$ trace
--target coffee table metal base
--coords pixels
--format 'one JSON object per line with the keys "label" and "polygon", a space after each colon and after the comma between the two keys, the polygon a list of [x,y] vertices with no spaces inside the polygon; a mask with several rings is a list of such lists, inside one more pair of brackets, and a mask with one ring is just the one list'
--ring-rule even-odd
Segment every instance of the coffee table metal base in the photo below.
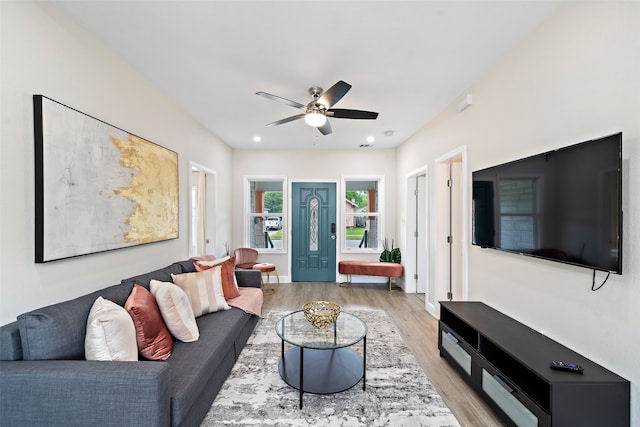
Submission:
{"label": "coffee table metal base", "polygon": [[297,346],[284,353],[279,363],[279,373],[286,383],[300,391],[300,408],[302,408],[302,396],[304,391],[315,394],[330,394],[344,391],[353,387],[362,379],[363,383],[363,389],[366,389],[366,362],[355,352],[348,348],[341,348],[329,350],[305,349]]}

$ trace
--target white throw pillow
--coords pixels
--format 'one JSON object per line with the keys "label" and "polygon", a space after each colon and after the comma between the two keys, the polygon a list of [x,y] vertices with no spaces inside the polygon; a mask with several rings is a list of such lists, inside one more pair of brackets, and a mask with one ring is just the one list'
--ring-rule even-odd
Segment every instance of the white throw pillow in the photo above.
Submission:
{"label": "white throw pillow", "polygon": [[199,340],[199,331],[191,304],[187,295],[181,288],[173,283],[150,280],[150,291],[155,298],[165,323],[172,335],[177,339],[184,342],[193,342]]}
{"label": "white throw pillow", "polygon": [[222,266],[218,265],[204,271],[191,273],[185,273],[176,275],[172,274],[172,278],[174,283],[184,290],[188,297],[195,316],[198,317],[208,313],[215,312],[221,310],[229,310],[230,308],[225,299],[222,288],[221,272]]}
{"label": "white throw pillow", "polygon": [[138,361],[138,351],[135,328],[132,318],[124,308],[113,302],[102,297],[98,297],[92,306],[88,317],[85,340],[85,356],[87,360],[112,361]]}

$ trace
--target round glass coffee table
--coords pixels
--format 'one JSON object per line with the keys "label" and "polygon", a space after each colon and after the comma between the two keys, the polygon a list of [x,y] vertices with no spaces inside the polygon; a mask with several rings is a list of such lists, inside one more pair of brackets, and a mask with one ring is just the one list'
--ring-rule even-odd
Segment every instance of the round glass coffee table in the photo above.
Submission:
{"label": "round glass coffee table", "polygon": [[[285,315],[277,321],[275,329],[282,342],[281,358],[279,364],[279,373],[286,383],[300,391],[300,410],[303,405],[303,393],[328,394],[344,391],[354,386],[362,379],[363,390],[366,390],[366,343],[367,325],[358,317],[350,313],[342,312],[334,324],[322,329],[316,328],[307,321],[302,310]],[[358,343],[363,342],[362,357],[349,347]],[[294,347],[285,352],[285,342]]]}

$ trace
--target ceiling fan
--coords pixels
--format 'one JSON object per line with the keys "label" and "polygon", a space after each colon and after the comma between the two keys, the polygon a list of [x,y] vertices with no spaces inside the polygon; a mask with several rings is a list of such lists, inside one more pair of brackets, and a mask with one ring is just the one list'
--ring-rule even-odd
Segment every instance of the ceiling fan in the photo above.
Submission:
{"label": "ceiling fan", "polygon": [[334,109],[333,106],[343,98],[352,86],[344,81],[339,81],[326,91],[319,87],[313,87],[308,90],[313,99],[306,105],[264,92],[260,91],[255,94],[274,101],[283,103],[290,106],[303,110],[305,112],[267,124],[267,126],[274,126],[279,125],[303,118],[307,124],[318,129],[324,135],[332,134],[332,129],[327,119],[328,117],[350,119],[367,119],[372,120],[377,118],[378,114],[377,112],[347,109]]}

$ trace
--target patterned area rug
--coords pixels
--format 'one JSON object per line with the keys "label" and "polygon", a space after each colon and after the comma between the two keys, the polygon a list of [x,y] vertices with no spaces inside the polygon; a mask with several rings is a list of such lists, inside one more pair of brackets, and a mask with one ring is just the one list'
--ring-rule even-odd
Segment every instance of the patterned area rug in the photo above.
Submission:
{"label": "patterned area rug", "polygon": [[[277,370],[281,352],[281,342],[274,329],[275,322],[288,312],[273,311],[265,313],[216,399],[202,424],[206,427],[233,425],[240,426],[460,426],[457,421],[436,391],[384,312],[372,311],[351,311],[368,324],[366,390],[362,389],[362,382],[347,391],[329,395],[304,394],[303,409],[299,410],[299,392],[283,382]],[[358,354],[362,353],[362,342],[352,347]]]}

